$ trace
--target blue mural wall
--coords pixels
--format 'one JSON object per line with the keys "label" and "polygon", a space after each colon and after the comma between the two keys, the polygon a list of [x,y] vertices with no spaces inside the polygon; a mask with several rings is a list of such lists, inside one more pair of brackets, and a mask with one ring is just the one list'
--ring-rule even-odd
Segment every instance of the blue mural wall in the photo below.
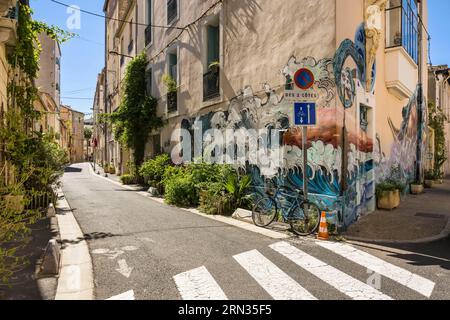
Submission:
{"label": "blue mural wall", "polygon": [[[191,130],[195,122],[200,123],[204,130],[211,129],[222,131],[234,130],[239,140],[239,129],[251,130],[270,129],[285,130],[281,143],[282,163],[269,163],[262,165],[250,160],[237,163],[237,169],[251,175],[254,192],[258,197],[267,197],[266,190],[270,188],[284,187],[288,190],[303,189],[303,170],[307,170],[310,199],[316,202],[320,208],[328,213],[328,218],[344,229],[356,221],[363,214],[375,209],[375,178],[388,175],[393,164],[403,162],[402,173],[406,179],[410,179],[413,173],[415,159],[411,157],[417,145],[417,116],[415,95],[403,110],[403,124],[398,130],[391,126],[396,139],[389,158],[383,154],[379,140],[375,140],[367,130],[367,120],[360,117],[361,110],[357,102],[358,91],[368,95],[373,95],[376,75],[375,63],[368,71],[366,65],[366,40],[364,24],[360,24],[353,40],[347,39],[342,42],[333,57],[317,60],[313,57],[307,57],[300,60],[292,56],[282,69],[282,73],[286,80],[286,87],[291,85],[296,71],[302,68],[311,70],[315,78],[314,90],[320,93],[317,102],[320,125],[308,131],[308,168],[303,168],[302,132],[292,124],[292,104],[285,101],[283,93],[274,89],[267,83],[263,85],[265,94],[261,96],[256,95],[250,86],[245,87],[229,104],[227,111],[219,111],[193,118],[183,120],[183,128]],[[290,207],[290,203],[296,194],[291,192],[286,194],[282,201],[285,210]],[[263,152],[270,152],[269,134],[262,137],[269,148]],[[211,146],[206,143],[203,147],[204,153],[212,153]],[[258,144],[259,137],[255,137],[255,141],[249,140],[249,144]],[[367,75],[370,71],[371,76],[369,85]],[[259,156],[250,154],[249,158]]]}

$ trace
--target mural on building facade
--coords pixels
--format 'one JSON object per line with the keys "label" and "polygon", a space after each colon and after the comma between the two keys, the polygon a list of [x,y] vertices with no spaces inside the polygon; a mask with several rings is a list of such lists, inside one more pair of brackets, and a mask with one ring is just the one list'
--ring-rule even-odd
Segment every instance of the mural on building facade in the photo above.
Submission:
{"label": "mural on building facade", "polygon": [[[364,22],[357,29],[354,40],[345,39],[338,48],[332,60],[328,58],[317,60],[312,56],[299,60],[295,57],[291,57],[281,71],[286,80],[286,87],[291,85],[296,71],[305,67],[313,72],[315,79],[314,89],[320,93],[317,101],[319,125],[308,130],[308,167],[303,169],[302,130],[292,125],[293,112],[291,104],[284,101],[282,90],[275,90],[268,84],[263,85],[265,96],[259,97],[250,86],[245,87],[230,103],[226,111],[219,111],[183,121],[182,128],[193,130],[194,123],[201,123],[203,130],[213,129],[210,135],[217,129],[224,135],[226,130],[234,129],[236,139],[248,139],[249,144],[260,144],[260,139],[267,140],[263,143],[267,148],[258,152],[270,152],[270,134],[261,136],[247,137],[239,130],[284,130],[281,146],[282,162],[257,164],[258,154],[249,153],[246,161],[236,163],[239,169],[251,175],[255,194],[265,198],[267,187],[284,187],[288,190],[303,189],[303,170],[308,170],[308,186],[311,199],[334,218],[339,226],[345,228],[358,219],[360,215],[375,209],[375,177],[386,177],[394,163],[401,163],[403,176],[410,177],[413,173],[415,160],[411,157],[417,145],[417,116],[415,95],[403,110],[403,122],[400,129],[396,130],[390,121],[392,130],[396,138],[389,158],[382,154],[379,138],[376,143],[368,129],[367,112],[376,106],[363,106],[358,103],[358,96],[373,97],[376,77],[376,67],[373,52],[378,46],[376,37],[371,33],[369,49],[367,41],[367,27]],[[203,156],[212,154],[217,146],[209,144],[213,137],[204,140]],[[281,200],[285,208],[290,207],[292,193]],[[235,146],[227,145],[221,147],[225,149]]]}

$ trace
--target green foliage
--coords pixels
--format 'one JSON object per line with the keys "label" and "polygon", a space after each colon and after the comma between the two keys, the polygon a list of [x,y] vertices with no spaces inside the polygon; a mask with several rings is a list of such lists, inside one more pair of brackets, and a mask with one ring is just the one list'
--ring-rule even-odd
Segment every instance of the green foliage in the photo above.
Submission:
{"label": "green foliage", "polygon": [[402,185],[397,183],[388,181],[383,181],[385,182],[378,183],[376,187],[376,195],[377,197],[381,197],[384,192],[388,192],[395,191],[397,190],[402,191]]}
{"label": "green foliage", "polygon": [[447,118],[443,112],[432,103],[429,103],[429,126],[434,130],[435,140],[435,148],[434,171],[435,171],[434,175],[436,179],[443,178],[442,168],[445,163],[448,159],[448,152],[446,144],[445,125]]}
{"label": "green foliage", "polygon": [[172,93],[177,92],[177,84],[175,80],[170,75],[166,74],[165,74],[162,79],[162,80],[165,85],[167,89],[168,93]]}
{"label": "green foliage", "polygon": [[[35,210],[22,210],[30,202],[25,189],[24,184],[29,178],[32,172],[22,172],[16,183],[6,186],[2,183],[0,186],[0,287],[3,285],[9,285],[9,282],[13,275],[29,263],[27,257],[19,255],[18,251],[27,245],[31,231],[29,225],[36,223],[39,218],[41,218],[41,213]],[[1,171],[0,177],[3,176],[4,167]]]}
{"label": "green foliage", "polygon": [[50,185],[55,183],[62,174],[64,166],[68,163],[68,155],[59,146],[54,140],[54,136],[35,132],[31,135],[26,133],[23,129],[25,120],[22,111],[13,109],[6,112],[6,126],[0,129],[0,140],[3,141],[5,158],[14,166],[19,176],[27,172],[28,178],[23,182],[23,186],[28,190],[34,189],[37,190],[44,190]]}
{"label": "green foliage", "polygon": [[440,175],[435,171],[437,170],[429,170],[425,171],[425,180],[436,180],[440,178]]}
{"label": "green foliage", "polygon": [[84,139],[86,140],[90,140],[92,137],[93,133],[91,129],[89,128],[84,128]]}
{"label": "green foliage", "polygon": [[18,41],[12,54],[8,58],[10,64],[19,66],[23,72],[27,74],[30,80],[36,78],[39,70],[39,56],[42,49],[37,36],[41,33],[45,33],[51,38],[61,43],[66,41],[73,37],[74,33],[67,32],[55,26],[49,26],[42,22],[36,21],[32,19],[32,11],[30,7],[23,4],[19,4],[19,11],[17,33]]}
{"label": "green foliage", "polygon": [[165,200],[167,204],[176,205],[182,207],[187,207],[196,206],[198,203],[198,196],[197,191],[193,182],[190,176],[175,176],[174,178],[168,181],[165,185]]}
{"label": "green foliage", "polygon": [[144,159],[145,147],[150,133],[153,129],[157,129],[163,125],[162,119],[156,115],[157,104],[157,100],[146,93],[146,70],[148,63],[146,53],[142,53],[129,62],[127,67],[124,79],[122,100],[117,111],[104,119],[109,121],[114,125],[115,136],[121,143],[132,150],[134,163],[137,168],[141,165]]}
{"label": "green foliage", "polygon": [[239,208],[247,204],[249,200],[248,190],[251,184],[251,178],[248,174],[244,176],[239,179],[238,174],[232,174],[228,176],[228,179],[224,186],[226,190],[232,197],[233,204],[235,208]]}
{"label": "green foliage", "polygon": [[236,172],[231,166],[227,165],[209,164],[203,162],[199,163],[193,163],[180,167],[170,166],[166,167],[162,180],[165,188],[165,198],[167,203],[184,207],[191,207],[200,205],[199,210],[208,214],[220,214],[227,215],[232,213],[238,207],[245,206],[249,200],[248,191],[251,181],[250,177],[246,176],[239,178]]}
{"label": "green foliage", "polygon": [[130,185],[137,184],[138,180],[138,178],[130,174],[125,174],[127,175],[122,175],[120,178],[121,182],[125,185]]}
{"label": "green foliage", "polygon": [[146,162],[140,167],[139,171],[139,175],[144,178],[144,182],[151,186],[157,188],[162,194],[162,186],[163,188],[162,181],[167,167],[171,165],[171,160],[168,154],[164,154],[155,157],[155,158],[150,160]]}

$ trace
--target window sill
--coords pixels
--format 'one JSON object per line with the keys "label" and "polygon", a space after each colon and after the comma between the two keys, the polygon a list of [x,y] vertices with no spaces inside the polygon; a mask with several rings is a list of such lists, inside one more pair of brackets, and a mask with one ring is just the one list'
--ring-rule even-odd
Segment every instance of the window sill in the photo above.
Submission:
{"label": "window sill", "polygon": [[178,110],[176,111],[174,111],[170,112],[166,111],[165,118],[167,120],[174,118],[179,117],[180,114]]}
{"label": "window sill", "polygon": [[223,103],[223,96],[221,92],[217,97],[209,99],[210,100],[203,101],[201,109],[203,109],[219,104]]}

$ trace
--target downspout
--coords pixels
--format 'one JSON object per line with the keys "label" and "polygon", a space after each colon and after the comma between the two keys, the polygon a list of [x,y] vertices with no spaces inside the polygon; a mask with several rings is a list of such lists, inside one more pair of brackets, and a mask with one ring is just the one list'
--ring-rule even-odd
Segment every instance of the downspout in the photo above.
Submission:
{"label": "downspout", "polygon": [[424,103],[423,94],[423,40],[423,28],[422,23],[423,9],[423,5],[422,1],[418,1],[419,8],[418,27],[419,46],[418,47],[418,80],[417,103],[418,120],[417,125],[417,137],[416,160],[416,171],[415,175],[416,181],[421,184],[424,182],[423,169],[423,156],[422,152],[423,136],[423,129],[424,121],[423,117],[424,111],[423,101]]}
{"label": "downspout", "polygon": [[[108,20],[109,19],[105,18],[105,70],[105,86],[104,93],[105,113],[107,114],[109,113],[108,108],[108,53],[109,48],[108,37]],[[103,165],[109,164],[108,157],[108,138],[107,140],[108,126],[106,122],[104,125],[104,140],[105,145],[104,152],[104,158],[105,162]],[[104,12],[106,17],[107,11],[105,8]]]}

